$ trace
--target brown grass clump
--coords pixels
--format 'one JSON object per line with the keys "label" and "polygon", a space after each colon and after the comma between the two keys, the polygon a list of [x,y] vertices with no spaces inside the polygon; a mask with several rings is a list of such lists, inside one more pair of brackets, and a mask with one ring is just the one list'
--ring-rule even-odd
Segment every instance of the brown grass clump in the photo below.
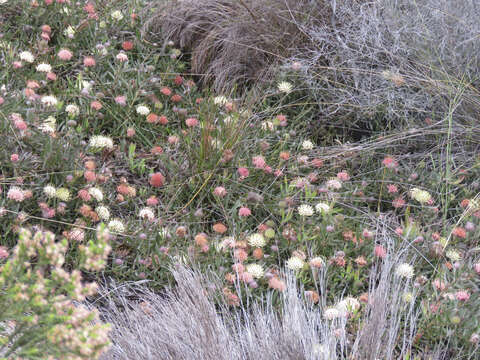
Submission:
{"label": "brown grass clump", "polygon": [[267,74],[273,64],[286,59],[291,56],[309,43],[311,37],[301,28],[307,24],[319,26],[330,21],[331,9],[324,1],[306,0],[241,0],[237,1],[227,0],[172,0],[158,10],[144,26],[145,34],[152,39],[163,42],[172,41],[183,50],[191,54],[192,73],[199,74],[204,82],[212,82],[217,91],[232,87],[236,84],[248,82],[252,80],[259,81],[268,78]]}

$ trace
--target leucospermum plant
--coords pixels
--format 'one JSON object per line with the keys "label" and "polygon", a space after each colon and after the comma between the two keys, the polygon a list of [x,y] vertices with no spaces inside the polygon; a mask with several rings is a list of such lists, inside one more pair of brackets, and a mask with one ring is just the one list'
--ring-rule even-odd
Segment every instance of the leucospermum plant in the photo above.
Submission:
{"label": "leucospermum plant", "polygon": [[0,359],[63,359],[67,360],[96,359],[109,347],[109,325],[101,323],[97,311],[91,311],[82,304],[86,297],[96,294],[97,284],[82,281],[81,268],[89,270],[98,270],[103,268],[110,248],[108,244],[108,234],[103,228],[99,228],[96,241],[91,241],[79,250],[82,254],[78,269],[68,271],[63,268],[68,243],[67,239],[57,240],[52,232],[38,231],[34,234],[22,227],[19,231],[19,239],[17,245],[9,255],[7,250],[1,251],[2,264],[0,270]]}

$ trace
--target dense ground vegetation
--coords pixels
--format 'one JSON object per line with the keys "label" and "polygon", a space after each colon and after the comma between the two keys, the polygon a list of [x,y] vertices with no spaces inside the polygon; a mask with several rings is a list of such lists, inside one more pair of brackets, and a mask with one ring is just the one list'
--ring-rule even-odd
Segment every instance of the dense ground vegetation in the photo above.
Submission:
{"label": "dense ground vegetation", "polygon": [[[341,4],[315,1],[137,1],[0,0],[0,195],[1,303],[10,310],[0,312],[0,357],[41,359],[47,348],[52,358],[97,359],[110,343],[100,320],[111,323],[113,348],[104,358],[149,359],[156,352],[163,359],[252,358],[268,352],[271,359],[301,358],[412,359],[478,359],[480,262],[479,245],[480,192],[479,70],[480,30],[478,5],[472,0],[457,4],[447,1],[345,1]],[[63,338],[56,337],[66,328],[73,331]],[[93,282],[101,282],[100,296]],[[190,328],[189,338],[178,339]]]}

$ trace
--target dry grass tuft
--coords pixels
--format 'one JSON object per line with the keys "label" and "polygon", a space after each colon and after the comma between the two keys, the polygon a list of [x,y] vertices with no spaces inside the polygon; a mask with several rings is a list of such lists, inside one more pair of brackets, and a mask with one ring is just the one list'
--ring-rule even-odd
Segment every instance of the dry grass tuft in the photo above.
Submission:
{"label": "dry grass tuft", "polygon": [[251,80],[260,81],[267,78],[272,65],[291,56],[307,45],[311,38],[301,28],[307,24],[316,25],[330,21],[331,11],[324,1],[308,0],[241,0],[237,1],[225,0],[181,0],[169,2],[158,10],[154,16],[145,24],[144,29],[148,37],[164,42],[171,41],[191,55],[192,73],[201,74],[204,81],[212,82],[217,92]]}

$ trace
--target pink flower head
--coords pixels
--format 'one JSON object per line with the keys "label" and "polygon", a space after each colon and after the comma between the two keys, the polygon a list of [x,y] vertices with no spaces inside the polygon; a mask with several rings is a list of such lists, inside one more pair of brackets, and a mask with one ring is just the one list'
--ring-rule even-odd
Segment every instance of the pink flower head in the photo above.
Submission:
{"label": "pink flower head", "polygon": [[404,206],[405,204],[405,200],[403,198],[399,197],[393,200],[392,205],[395,208],[399,208]]}
{"label": "pink flower head", "polygon": [[18,61],[14,61],[13,63],[13,67],[16,69],[23,67],[23,66],[22,62]]}
{"label": "pink flower head", "polygon": [[401,227],[397,227],[395,230],[395,231],[398,236],[402,236],[403,234],[403,229]]}
{"label": "pink flower head", "polygon": [[50,35],[48,33],[44,32],[41,33],[41,38],[46,41],[48,41],[46,42],[50,41]]}
{"label": "pink flower head", "polygon": [[382,163],[386,168],[392,169],[397,167],[398,165],[398,163],[394,158],[390,157],[385,157]]}
{"label": "pink flower head", "polygon": [[196,118],[187,118],[185,121],[186,125],[189,127],[193,127],[197,126],[199,122],[198,121]]}
{"label": "pink flower head", "polygon": [[347,181],[351,178],[350,177],[346,171],[342,171],[337,174],[337,178],[342,181]]}
{"label": "pink flower head", "polygon": [[56,74],[52,72],[48,72],[46,75],[47,80],[54,81],[57,79],[57,75]]}
{"label": "pink flower head", "polygon": [[11,154],[10,158],[12,162],[17,162],[19,159],[19,155],[16,153],[12,154]]}
{"label": "pink flower head", "polygon": [[1,106],[4,102],[4,98],[0,96],[0,104]]}
{"label": "pink flower head", "polygon": [[214,194],[215,195],[220,197],[224,197],[227,193],[226,189],[224,187],[220,186],[219,186],[215,188],[213,192]]}
{"label": "pink flower head", "polygon": [[252,158],[252,162],[257,169],[264,169],[266,164],[265,159],[264,160],[263,156],[255,156]]}
{"label": "pink flower head", "polygon": [[467,301],[470,297],[469,293],[467,291],[461,290],[459,292],[458,290],[455,294],[456,299],[460,301]]}
{"label": "pink flower head", "polygon": [[277,115],[276,119],[279,121],[279,125],[283,127],[287,126],[287,117],[284,115],[282,114],[278,114],[280,115]]}
{"label": "pink flower head", "polygon": [[57,56],[62,60],[67,61],[71,59],[73,55],[73,54],[70,50],[66,49],[62,49],[58,52]]}
{"label": "pink flower head", "polygon": [[120,105],[122,106],[126,106],[126,96],[120,95],[122,96],[119,96],[115,97],[115,102]]}
{"label": "pink flower head", "polygon": [[96,65],[96,62],[94,58],[90,56],[88,56],[84,58],[83,63],[85,67],[92,67]]}
{"label": "pink flower head", "polygon": [[146,202],[148,206],[154,206],[158,205],[159,202],[156,196],[150,196],[147,200]]}
{"label": "pink flower head", "polygon": [[278,169],[274,171],[274,175],[277,177],[279,177],[283,175],[283,171],[279,169]]}
{"label": "pink flower head", "polygon": [[272,167],[271,167],[267,165],[267,166],[264,167],[264,171],[269,174],[271,174],[273,171]]}
{"label": "pink flower head", "polygon": [[251,215],[251,210],[247,207],[241,207],[238,212],[238,215],[242,217],[247,217]]}
{"label": "pink flower head", "polygon": [[390,185],[387,185],[388,192],[394,194],[392,193],[397,193],[398,191],[398,190],[397,186],[393,184],[388,184]]}
{"label": "pink flower head", "polygon": [[479,275],[480,275],[480,262],[476,263],[473,266],[475,272]]}
{"label": "pink flower head", "polygon": [[15,127],[19,130],[23,130],[22,131],[27,129],[27,124],[21,119],[15,119],[14,122]]}
{"label": "pink flower head", "polygon": [[0,259],[4,259],[8,257],[9,255],[8,249],[4,246],[0,246]]}
{"label": "pink flower head", "polygon": [[85,189],[80,189],[78,193],[78,197],[84,201],[89,202],[91,198],[91,196],[87,190]]}
{"label": "pink flower head", "polygon": [[25,200],[25,194],[23,190],[17,187],[11,187],[7,194],[7,198],[11,200],[13,200],[17,202],[23,202],[21,201]]}
{"label": "pink flower head", "polygon": [[237,169],[238,174],[239,174],[241,179],[244,179],[249,176],[249,171],[248,169],[244,167],[241,167]]}
{"label": "pink flower head", "polygon": [[160,91],[163,95],[170,96],[172,93],[172,91],[167,87],[163,87]]}
{"label": "pink flower head", "polygon": [[385,248],[381,245],[376,245],[374,249],[374,255],[382,259],[386,257],[387,253]]}

